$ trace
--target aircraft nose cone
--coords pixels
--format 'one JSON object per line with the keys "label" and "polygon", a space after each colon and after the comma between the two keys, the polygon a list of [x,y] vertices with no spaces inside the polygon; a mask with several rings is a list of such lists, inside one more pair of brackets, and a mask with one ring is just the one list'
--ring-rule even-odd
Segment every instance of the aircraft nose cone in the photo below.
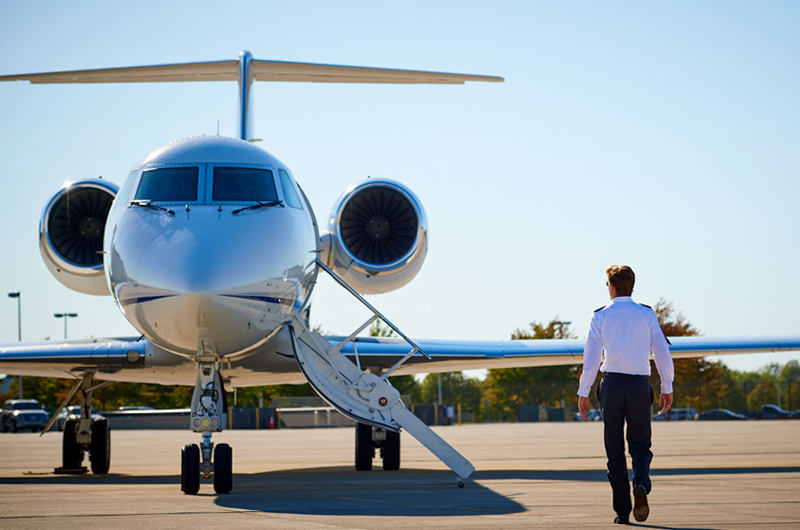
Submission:
{"label": "aircraft nose cone", "polygon": [[143,209],[126,210],[126,216],[113,229],[113,242],[106,260],[114,292],[126,317],[146,337],[167,350],[193,355],[213,347],[221,356],[241,351],[261,341],[285,320],[285,314],[302,306],[313,283],[315,238],[307,238],[307,227],[300,230],[296,219],[282,209],[232,214],[232,209],[209,205],[191,207],[188,212],[177,209],[174,216]]}

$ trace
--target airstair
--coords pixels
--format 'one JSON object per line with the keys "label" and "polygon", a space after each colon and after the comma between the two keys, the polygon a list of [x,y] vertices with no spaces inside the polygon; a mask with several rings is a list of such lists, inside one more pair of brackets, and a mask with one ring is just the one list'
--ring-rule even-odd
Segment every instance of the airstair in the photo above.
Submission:
{"label": "airstair", "polygon": [[[458,485],[463,488],[464,482],[474,470],[474,466],[405,407],[398,392],[387,380],[390,374],[417,352],[429,357],[411,340],[324,264],[317,259],[317,264],[367,307],[374,315],[349,336],[336,345],[331,345],[325,338],[309,329],[301,315],[294,314],[289,326],[295,356],[302,371],[312,386],[322,397],[343,414],[358,422],[395,432],[404,429],[429,450],[455,473]],[[410,345],[411,350],[390,369],[379,376],[362,370],[357,348],[355,363],[341,353],[342,348],[361,332],[378,319],[382,320]]]}

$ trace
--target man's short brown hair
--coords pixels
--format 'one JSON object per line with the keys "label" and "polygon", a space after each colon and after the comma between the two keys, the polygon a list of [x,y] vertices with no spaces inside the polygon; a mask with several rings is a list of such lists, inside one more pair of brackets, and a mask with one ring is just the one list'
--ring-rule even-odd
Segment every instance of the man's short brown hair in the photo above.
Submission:
{"label": "man's short brown hair", "polygon": [[632,294],[635,281],[635,275],[631,267],[624,265],[610,265],[606,270],[607,277],[610,284],[614,286],[617,296],[631,296]]}

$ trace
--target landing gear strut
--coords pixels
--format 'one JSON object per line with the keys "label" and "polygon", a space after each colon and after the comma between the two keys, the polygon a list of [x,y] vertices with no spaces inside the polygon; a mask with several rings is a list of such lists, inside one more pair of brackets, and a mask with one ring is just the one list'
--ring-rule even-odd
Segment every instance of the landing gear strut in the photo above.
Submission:
{"label": "landing gear strut", "polygon": [[232,448],[227,444],[220,444],[216,446],[211,441],[212,434],[223,430],[227,413],[227,408],[220,370],[221,366],[219,360],[198,363],[198,376],[192,400],[190,423],[192,430],[202,435],[202,441],[199,447],[195,444],[186,445],[181,451],[181,490],[186,494],[198,494],[200,483],[200,476],[207,480],[213,478],[215,492],[219,494],[229,493],[232,489]]}
{"label": "landing gear strut", "polygon": [[[111,447],[109,422],[105,417],[92,420],[92,392],[108,385],[112,382],[105,382],[94,385],[94,372],[88,372],[83,375],[70,392],[67,397],[53,416],[55,418],[75,394],[79,394],[81,414],[79,418],[69,419],[65,422],[62,441],[62,468],[56,468],[56,472],[69,473],[84,473],[87,469],[82,466],[85,454],[88,452],[93,474],[107,474],[110,467],[110,453]],[[53,419],[46,429],[50,427]]]}

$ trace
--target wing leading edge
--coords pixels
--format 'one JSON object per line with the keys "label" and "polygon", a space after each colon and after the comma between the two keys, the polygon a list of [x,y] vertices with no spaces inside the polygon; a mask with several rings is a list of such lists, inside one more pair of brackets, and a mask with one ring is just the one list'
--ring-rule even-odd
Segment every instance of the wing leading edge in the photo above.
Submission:
{"label": "wing leading edge", "polygon": [[[459,371],[472,369],[547,366],[583,363],[584,340],[558,339],[543,339],[539,340],[476,341],[421,340],[415,341],[433,360],[427,361],[421,354],[416,354],[404,365],[396,371],[397,375],[431,372]],[[670,337],[672,358],[694,358],[715,355],[800,351],[800,337],[729,338]],[[359,355],[363,365],[381,369],[390,367],[397,358],[409,352],[409,346],[399,339],[375,338],[357,338],[354,344],[349,342],[341,351],[348,355]],[[326,337],[333,344],[337,344],[344,337]]]}

